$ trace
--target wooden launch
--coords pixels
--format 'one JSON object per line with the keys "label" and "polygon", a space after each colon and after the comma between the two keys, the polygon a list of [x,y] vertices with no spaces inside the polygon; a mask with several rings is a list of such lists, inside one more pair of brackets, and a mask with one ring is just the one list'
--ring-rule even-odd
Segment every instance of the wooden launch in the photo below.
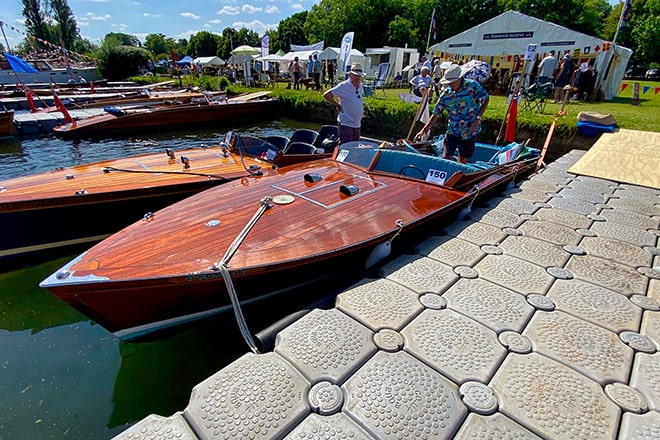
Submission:
{"label": "wooden launch", "polygon": [[0,242],[0,261],[6,261],[38,252],[98,241],[152,212],[210,187],[236,179],[243,179],[246,185],[267,175],[277,173],[276,169],[280,163],[294,163],[327,157],[331,154],[286,154],[263,139],[230,133],[220,146],[172,151],[167,149],[162,152],[88,164],[0,181],[0,230],[8,231]]}
{"label": "wooden launch", "polygon": [[13,132],[13,128],[14,110],[0,110],[0,136],[10,136]]}
{"label": "wooden launch", "polygon": [[257,92],[251,94],[225,100],[206,100],[185,104],[173,103],[161,104],[131,109],[109,109],[106,113],[63,124],[53,128],[54,133],[58,136],[65,138],[110,136],[131,133],[157,130],[211,126],[226,126],[235,124],[240,122],[270,119],[276,116],[279,108],[277,101],[268,97],[269,92]]}
{"label": "wooden launch", "polygon": [[[379,148],[379,143],[362,141],[345,144],[335,150],[334,157],[280,168],[278,174],[257,179],[242,179],[204,191],[136,222],[93,247],[44,280],[40,285],[119,336],[124,337],[229,308],[228,292],[235,290],[241,300],[254,300],[260,295],[298,285],[338,271],[364,270],[372,250],[400,234],[413,233],[431,222],[446,220],[478,197],[488,197],[490,192],[533,168],[536,158],[482,169],[446,160],[439,157]],[[444,176],[445,184],[436,183]]]}

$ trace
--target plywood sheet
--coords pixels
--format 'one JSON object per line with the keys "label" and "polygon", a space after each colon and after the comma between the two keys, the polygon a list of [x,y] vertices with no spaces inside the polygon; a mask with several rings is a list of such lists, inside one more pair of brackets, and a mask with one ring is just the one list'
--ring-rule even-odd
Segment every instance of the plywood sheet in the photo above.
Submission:
{"label": "plywood sheet", "polygon": [[614,133],[603,133],[600,138],[568,171],[575,174],[596,177],[623,183],[627,183],[660,189],[660,133],[634,130],[621,129]]}

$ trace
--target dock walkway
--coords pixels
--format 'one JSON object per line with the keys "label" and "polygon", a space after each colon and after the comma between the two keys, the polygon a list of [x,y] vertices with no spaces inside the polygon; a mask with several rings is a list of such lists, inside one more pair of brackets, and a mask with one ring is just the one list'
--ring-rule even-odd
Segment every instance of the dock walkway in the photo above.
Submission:
{"label": "dock walkway", "polygon": [[279,333],[273,353],[245,355],[194,387],[187,408],[169,417],[150,415],[114,438],[119,439],[199,439],[234,438],[275,439],[660,439],[660,251],[659,247],[660,191],[566,172],[585,152],[572,151],[542,171],[471,214],[470,220],[453,223],[440,235],[417,245],[415,255],[404,255],[380,268],[379,279],[366,279],[339,294],[333,310],[313,310]]}

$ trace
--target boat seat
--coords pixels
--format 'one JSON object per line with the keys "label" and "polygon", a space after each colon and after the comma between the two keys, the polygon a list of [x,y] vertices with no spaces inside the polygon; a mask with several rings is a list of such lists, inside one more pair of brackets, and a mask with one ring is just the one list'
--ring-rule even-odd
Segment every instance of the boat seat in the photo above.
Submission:
{"label": "boat seat", "polygon": [[296,129],[290,139],[290,143],[297,142],[302,142],[314,145],[314,142],[318,136],[318,132],[310,129]]}
{"label": "boat seat", "polygon": [[398,174],[421,179],[425,179],[430,169],[446,172],[445,181],[450,179],[456,172],[460,171],[467,174],[479,171],[479,168],[468,164],[464,164],[439,157],[428,155],[395,150],[389,150],[381,149],[380,156],[373,168],[373,170]]}
{"label": "boat seat", "polygon": [[316,152],[316,148],[311,144],[303,142],[290,142],[286,149],[284,150],[283,154],[313,154]]}
{"label": "boat seat", "polygon": [[319,128],[318,135],[313,144],[318,148],[323,148],[322,144],[325,139],[329,138],[333,138],[338,139],[339,135],[338,127],[335,125],[324,125]]}
{"label": "boat seat", "polygon": [[[481,143],[477,142],[475,145],[475,149],[472,157],[468,159],[468,164],[477,163],[481,164],[490,162],[494,156],[502,152],[505,147],[499,147],[494,145]],[[433,140],[432,147],[433,151],[440,157],[443,157],[444,149],[443,143],[444,139],[444,135],[440,135]],[[456,153],[455,156],[457,158]]]}
{"label": "boat seat", "polygon": [[266,136],[266,141],[276,147],[280,150],[284,150],[290,141],[288,137],[276,135]]}
{"label": "boat seat", "polygon": [[240,147],[242,148],[243,152],[254,157],[273,157],[279,150],[276,146],[265,140],[254,136],[244,135],[239,136]]}

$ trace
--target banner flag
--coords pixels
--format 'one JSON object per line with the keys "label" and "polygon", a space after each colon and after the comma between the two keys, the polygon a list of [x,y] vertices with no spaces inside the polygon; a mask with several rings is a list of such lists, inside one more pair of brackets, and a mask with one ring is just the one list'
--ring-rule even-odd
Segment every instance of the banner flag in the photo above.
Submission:
{"label": "banner flag", "polygon": [[350,67],[348,64],[352,47],[354,35],[354,32],[347,32],[342,39],[340,51],[338,59],[338,67],[340,72],[347,72]]}
{"label": "banner flag", "polygon": [[509,113],[507,121],[507,125],[504,139],[508,142],[515,142],[516,135],[517,121],[518,96],[516,94],[512,99]]}
{"label": "banner flag", "polygon": [[304,46],[302,45],[296,45],[292,44],[290,45],[291,51],[312,51],[316,50],[321,51],[324,49],[324,40],[323,40],[316,43],[309,45]]}
{"label": "banner flag", "polygon": [[624,4],[623,5],[621,14],[618,27],[618,30],[622,29],[627,23],[630,17],[631,10],[632,6],[632,0],[625,0]]}
{"label": "banner flag", "polygon": [[[270,39],[269,35],[266,35],[262,38],[261,43],[261,56],[264,57],[268,55],[269,55],[269,39]],[[263,62],[262,71],[266,72],[269,68],[269,64],[267,61]]]}
{"label": "banner flag", "polygon": [[53,92],[54,99],[55,105],[58,111],[60,111],[64,116],[65,121],[74,125],[75,127],[76,123],[74,119],[73,119],[69,113],[61,100],[55,92]]}

